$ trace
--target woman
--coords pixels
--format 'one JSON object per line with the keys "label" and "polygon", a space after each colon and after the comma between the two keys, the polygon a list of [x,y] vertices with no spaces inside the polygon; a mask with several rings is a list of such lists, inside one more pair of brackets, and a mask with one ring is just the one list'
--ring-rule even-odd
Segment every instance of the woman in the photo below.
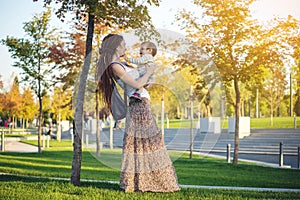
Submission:
{"label": "woman", "polygon": [[[168,155],[160,132],[151,111],[150,101],[150,97],[146,89],[143,89],[141,93],[142,101],[138,101],[131,97],[126,116],[126,122],[123,142],[122,163],[120,179],[120,187],[127,192],[139,191],[144,192],[148,191],[155,192],[172,192],[180,190],[177,179],[176,173],[171,160]],[[114,78],[120,86],[124,88],[124,82],[127,86],[127,95],[130,96],[136,89],[141,88],[147,83],[148,79],[154,72],[155,66],[148,66],[145,75],[138,79],[139,74],[136,69],[127,66],[121,63],[121,59],[126,53],[125,42],[122,36],[113,34],[109,34],[102,41],[98,66],[99,88],[102,92],[103,98],[109,109],[111,109],[111,98],[114,87]]]}

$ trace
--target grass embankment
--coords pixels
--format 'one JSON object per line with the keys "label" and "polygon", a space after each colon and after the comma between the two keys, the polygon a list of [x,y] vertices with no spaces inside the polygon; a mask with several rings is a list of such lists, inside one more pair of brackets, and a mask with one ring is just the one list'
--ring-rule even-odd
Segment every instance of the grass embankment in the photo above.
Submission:
{"label": "grass embankment", "polygon": [[[296,128],[300,128],[300,117],[274,117],[273,120],[273,125],[271,125],[271,119],[269,118],[250,118],[250,128],[253,129],[259,129],[272,128],[276,129],[289,128],[294,128],[294,121],[296,118]],[[0,130],[10,134],[5,134],[8,135],[13,135],[10,133],[14,133],[14,135],[19,135],[20,138],[26,134],[34,133],[37,133],[37,128],[26,129],[22,129],[18,128],[12,129],[1,127]],[[173,119],[169,120],[169,128],[190,128],[190,120],[184,119],[183,120],[179,119]],[[228,120],[227,118],[223,118],[222,120],[221,118],[221,128],[223,129],[227,129],[228,127]],[[196,117],[193,121],[193,128],[197,127],[197,120]],[[167,128],[167,122],[165,119],[165,128]],[[160,120],[158,120],[158,125],[160,128]],[[124,129],[124,125],[123,123],[123,127]]]}
{"label": "grass embankment", "polygon": [[[300,193],[286,192],[233,191],[229,190],[189,189],[183,189],[179,192],[166,194],[140,193],[128,194],[120,190],[117,184],[102,183],[96,182],[82,182],[81,187],[75,187],[67,181],[50,180],[43,178],[37,178],[23,177],[8,175],[0,175],[0,195],[1,199],[97,199],[101,198],[106,199],[300,199]],[[300,171],[291,169],[281,169],[265,167],[250,164],[240,163],[237,167],[227,163],[222,159],[196,156],[192,159],[188,159],[188,154],[184,154],[176,152],[170,152],[170,154],[175,166],[178,178],[180,184],[191,185],[224,186],[250,187],[267,188],[300,188]],[[47,177],[56,177],[69,178],[71,173],[71,168],[73,155],[71,141],[65,141],[61,142],[51,141],[51,148],[45,150],[42,154],[34,153],[0,153],[0,172],[24,175]],[[81,172],[81,179],[102,180],[109,180],[118,181],[121,157],[121,150],[102,150],[100,158],[94,157],[94,150],[89,150],[85,149],[83,152]],[[37,141],[26,141],[34,143]]]}
{"label": "grass embankment", "polygon": [[[271,125],[271,119],[269,118],[250,118],[250,128],[253,129],[266,129],[264,128],[271,129],[294,128],[294,117],[274,117],[273,120],[273,125]],[[185,120],[171,119],[173,120],[169,120],[169,128],[190,128],[190,120]],[[228,127],[228,119],[224,117],[221,121],[221,128],[223,129],[227,129]],[[296,117],[296,128],[300,128],[300,117]],[[193,121],[193,128],[197,127],[197,119],[196,119],[194,120]],[[160,128],[160,121],[158,121],[158,125]],[[167,127],[167,124],[165,120],[165,127]]]}

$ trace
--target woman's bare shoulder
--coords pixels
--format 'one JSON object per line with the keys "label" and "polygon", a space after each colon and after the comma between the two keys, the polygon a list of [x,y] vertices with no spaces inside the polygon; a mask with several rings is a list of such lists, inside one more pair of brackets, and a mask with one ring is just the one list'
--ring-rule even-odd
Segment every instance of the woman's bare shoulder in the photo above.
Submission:
{"label": "woman's bare shoulder", "polygon": [[111,66],[115,75],[117,75],[119,77],[125,73],[125,69],[123,65],[121,63],[115,62],[111,64]]}

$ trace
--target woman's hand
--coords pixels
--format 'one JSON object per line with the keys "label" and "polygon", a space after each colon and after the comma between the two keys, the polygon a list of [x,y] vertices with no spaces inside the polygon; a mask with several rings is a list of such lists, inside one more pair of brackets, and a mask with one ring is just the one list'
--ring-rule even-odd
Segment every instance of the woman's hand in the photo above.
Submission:
{"label": "woman's hand", "polygon": [[126,62],[129,62],[128,58],[126,54],[125,53],[123,57]]}
{"label": "woman's hand", "polygon": [[147,69],[146,74],[149,74],[151,76],[154,72],[156,68],[156,65],[152,63],[150,64],[146,64],[146,71]]}

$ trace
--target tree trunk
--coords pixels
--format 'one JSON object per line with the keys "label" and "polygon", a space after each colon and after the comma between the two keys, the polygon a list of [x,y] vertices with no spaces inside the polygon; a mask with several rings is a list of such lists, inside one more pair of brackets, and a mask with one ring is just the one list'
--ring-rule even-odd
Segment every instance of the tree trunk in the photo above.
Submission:
{"label": "tree trunk", "polygon": [[26,119],[22,118],[22,131],[24,134],[25,130],[24,132],[25,126],[25,120]]}
{"label": "tree trunk", "polygon": [[75,118],[73,123],[74,137],[74,141],[73,145],[74,151],[73,159],[72,163],[71,182],[73,185],[78,186],[80,185],[80,175],[82,155],[82,139],[83,127],[82,129],[83,121],[83,108],[85,92],[86,82],[90,66],[92,54],[92,42],[94,30],[94,14],[88,13],[88,25],[86,41],[86,53],[84,63],[80,77],[80,80],[76,97],[75,114]]}
{"label": "tree trunk", "polygon": [[43,121],[42,98],[42,93],[41,89],[42,91],[41,84],[41,71],[40,62],[40,58],[38,58],[38,75],[39,73],[38,82],[38,95],[37,93],[39,103],[39,107],[38,122],[38,153],[40,153],[42,152],[41,147],[41,141],[42,129]]}
{"label": "tree trunk", "polygon": [[255,117],[258,118],[259,116],[259,108],[258,95],[259,92],[257,88],[256,91],[256,112]]}
{"label": "tree trunk", "polygon": [[59,112],[57,116],[57,120],[56,131],[57,141],[59,141],[60,143],[61,139],[61,116],[60,109],[59,107]]}
{"label": "tree trunk", "polygon": [[15,116],[13,115],[12,119],[12,123],[11,128],[14,129],[15,127]]}
{"label": "tree trunk", "polygon": [[273,111],[274,113],[273,107],[274,106],[270,105],[270,124],[272,128],[273,124]]}
{"label": "tree trunk", "polygon": [[96,156],[99,157],[100,157],[100,134],[101,134],[100,132],[101,128],[100,130],[99,115],[99,91],[97,88],[96,93]]}
{"label": "tree trunk", "polygon": [[205,105],[206,111],[206,117],[208,118],[212,116],[211,109],[210,105],[208,104]]}
{"label": "tree trunk", "polygon": [[38,123],[38,153],[41,153],[42,152],[41,145],[42,128],[43,120],[42,104],[42,97],[39,95],[38,94],[39,98],[38,96],[39,102],[39,108]]}
{"label": "tree trunk", "polygon": [[234,150],[233,165],[237,165],[238,163],[239,144],[239,128],[240,110],[240,93],[239,89],[238,80],[236,79],[234,79],[234,87],[236,95],[235,113],[235,135],[234,146]]}
{"label": "tree trunk", "polygon": [[245,104],[243,99],[241,102],[241,116],[245,116]]}
{"label": "tree trunk", "polygon": [[190,104],[190,153],[189,158],[192,159],[193,157],[193,148],[194,144],[192,143],[194,143],[193,136],[193,101],[191,97],[192,97],[192,87],[191,85],[190,98],[189,102]]}
{"label": "tree trunk", "polygon": [[164,126],[164,122],[165,108],[165,100],[164,102],[165,96],[165,91],[163,87],[162,89],[161,104],[161,121],[160,119],[161,123],[161,132],[163,142],[164,140],[164,128],[165,130]]}

